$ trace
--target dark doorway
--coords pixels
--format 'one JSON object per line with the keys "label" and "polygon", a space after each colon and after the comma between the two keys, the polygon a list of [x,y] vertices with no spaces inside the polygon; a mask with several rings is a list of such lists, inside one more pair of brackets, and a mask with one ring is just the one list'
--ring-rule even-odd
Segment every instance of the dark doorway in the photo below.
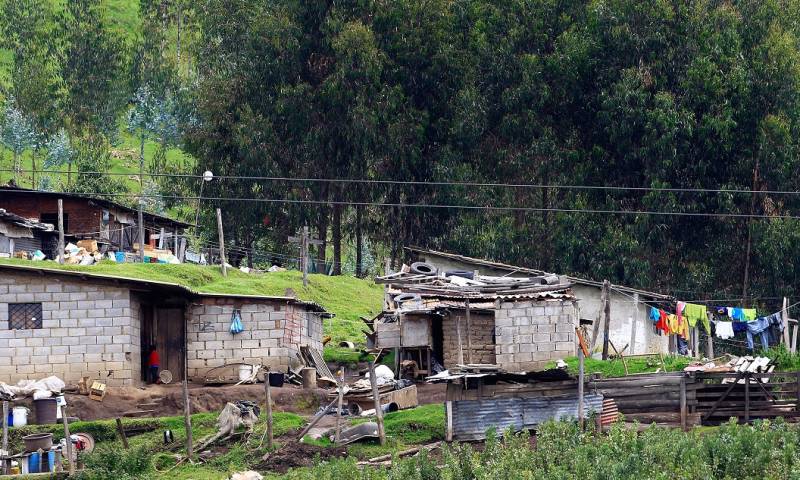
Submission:
{"label": "dark doorway", "polygon": [[440,365],[444,365],[443,355],[444,351],[443,334],[443,330],[442,323],[444,318],[440,315],[433,315],[431,321],[432,352],[432,356]]}
{"label": "dark doorway", "polygon": [[142,380],[147,382],[148,360],[151,348],[155,346],[160,358],[160,370],[169,370],[172,375],[173,382],[182,381],[184,376],[184,354],[183,349],[186,342],[186,334],[184,308],[175,306],[158,306],[143,304],[141,308],[141,344]]}

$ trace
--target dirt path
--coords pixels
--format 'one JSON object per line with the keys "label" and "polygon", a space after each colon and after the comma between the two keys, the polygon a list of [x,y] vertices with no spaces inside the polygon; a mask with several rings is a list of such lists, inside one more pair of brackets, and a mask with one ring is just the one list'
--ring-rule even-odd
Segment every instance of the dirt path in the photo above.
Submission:
{"label": "dirt path", "polygon": [[[119,417],[125,412],[139,409],[136,405],[153,402],[158,404],[154,416],[170,416],[183,414],[183,394],[181,385],[150,385],[145,387],[110,387],[103,401],[99,402],[82,395],[66,394],[69,415],[85,420],[109,419]],[[228,401],[249,400],[261,403],[264,401],[264,384],[255,385],[189,386],[190,401],[193,413],[220,411]],[[325,389],[307,390],[292,385],[279,388],[272,387],[272,397],[278,411],[306,414],[314,413],[325,398]],[[33,409],[32,398],[19,403]]]}

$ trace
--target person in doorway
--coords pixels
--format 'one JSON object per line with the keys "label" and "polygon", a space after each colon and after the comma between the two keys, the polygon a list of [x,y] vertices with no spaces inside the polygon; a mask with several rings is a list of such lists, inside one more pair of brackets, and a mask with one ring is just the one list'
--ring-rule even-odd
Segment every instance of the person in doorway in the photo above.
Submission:
{"label": "person in doorway", "polygon": [[148,359],[148,366],[150,383],[157,384],[159,374],[160,362],[160,358],[156,346],[152,346]]}

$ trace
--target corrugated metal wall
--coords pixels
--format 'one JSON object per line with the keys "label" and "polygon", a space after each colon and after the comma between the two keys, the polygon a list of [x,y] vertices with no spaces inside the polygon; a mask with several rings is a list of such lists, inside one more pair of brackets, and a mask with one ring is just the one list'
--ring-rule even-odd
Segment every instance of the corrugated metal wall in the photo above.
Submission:
{"label": "corrugated metal wall", "polygon": [[[525,398],[502,398],[487,400],[464,400],[452,402],[452,425],[447,426],[453,433],[453,440],[463,441],[484,440],[487,429],[495,427],[500,434],[510,426],[515,431],[526,429],[532,429],[548,420],[557,420],[563,418],[577,418],[578,408],[578,395]],[[584,398],[584,413],[586,417],[593,412],[602,413],[603,396],[599,394],[586,394]]]}

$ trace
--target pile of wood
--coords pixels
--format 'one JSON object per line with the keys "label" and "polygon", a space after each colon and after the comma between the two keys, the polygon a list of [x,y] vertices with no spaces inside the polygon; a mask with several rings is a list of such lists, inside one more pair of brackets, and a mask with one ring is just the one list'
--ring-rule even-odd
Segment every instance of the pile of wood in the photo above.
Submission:
{"label": "pile of wood", "polygon": [[569,288],[570,284],[565,278],[557,275],[547,275],[527,277],[504,277],[480,275],[475,272],[439,272],[434,269],[432,273],[415,273],[408,266],[404,265],[400,272],[393,273],[385,276],[376,278],[376,283],[389,284],[393,287],[409,294],[455,296],[476,297],[498,295],[514,295],[553,292]]}

